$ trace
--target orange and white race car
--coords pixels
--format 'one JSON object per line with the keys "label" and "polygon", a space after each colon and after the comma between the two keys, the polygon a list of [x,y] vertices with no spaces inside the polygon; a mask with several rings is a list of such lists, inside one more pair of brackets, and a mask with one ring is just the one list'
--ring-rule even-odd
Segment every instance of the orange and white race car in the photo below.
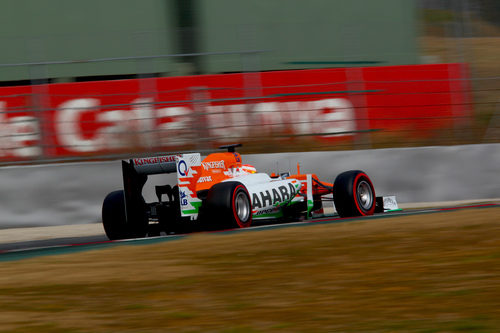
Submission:
{"label": "orange and white race car", "polygon": [[[293,220],[312,218],[314,212],[318,212],[322,209],[325,196],[332,195],[337,213],[341,217],[373,215],[375,211],[384,211],[383,197],[376,198],[374,187],[367,174],[358,170],[347,171],[338,175],[333,184],[319,180],[315,174],[301,174],[298,166],[297,174],[283,173],[279,175],[259,173],[254,166],[243,164],[241,156],[235,149],[239,144],[220,147],[228,151],[210,154],[202,160],[200,153],[195,153],[131,159],[122,161],[124,189],[109,193],[104,200],[102,210],[102,219],[106,235],[111,239],[136,238],[166,233],[191,231],[194,226],[210,229],[245,228],[250,226],[253,221],[266,219]],[[158,202],[146,203],[141,192],[150,174],[177,173],[177,184],[154,186]]]}

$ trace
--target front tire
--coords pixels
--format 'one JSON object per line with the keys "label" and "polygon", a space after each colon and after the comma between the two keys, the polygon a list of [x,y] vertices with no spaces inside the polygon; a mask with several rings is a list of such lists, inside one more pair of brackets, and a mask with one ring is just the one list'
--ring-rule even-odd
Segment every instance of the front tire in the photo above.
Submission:
{"label": "front tire", "polygon": [[333,196],[336,209],[338,213],[341,217],[368,216],[374,214],[376,203],[376,199],[374,187],[367,174],[359,170],[354,170],[341,173],[336,178],[334,183]]}
{"label": "front tire", "polygon": [[210,219],[220,221],[220,223],[215,223],[224,228],[245,228],[250,226],[252,222],[252,207],[248,191],[244,185],[238,182],[222,182],[211,187],[207,195],[206,204],[209,210]]}

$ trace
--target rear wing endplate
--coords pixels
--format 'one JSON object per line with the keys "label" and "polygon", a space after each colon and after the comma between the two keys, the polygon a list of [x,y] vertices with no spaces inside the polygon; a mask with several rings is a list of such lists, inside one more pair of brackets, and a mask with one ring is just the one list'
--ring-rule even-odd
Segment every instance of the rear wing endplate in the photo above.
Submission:
{"label": "rear wing endplate", "polygon": [[188,154],[170,155],[152,157],[136,158],[126,161],[122,161],[122,168],[127,216],[128,219],[137,217],[136,207],[141,207],[145,204],[142,194],[142,190],[147,180],[147,175],[176,173],[179,190],[179,199],[181,214],[184,217],[189,217],[196,220],[201,202],[196,195],[196,184],[201,172],[201,157],[199,153],[192,153]]}
{"label": "rear wing endplate", "polygon": [[176,163],[178,187],[179,187],[180,204],[181,216],[185,217],[189,217],[192,219],[196,219],[201,205],[201,201],[197,196],[196,189],[196,185],[201,173],[201,157],[199,153],[194,153],[190,154],[184,154],[178,157]]}

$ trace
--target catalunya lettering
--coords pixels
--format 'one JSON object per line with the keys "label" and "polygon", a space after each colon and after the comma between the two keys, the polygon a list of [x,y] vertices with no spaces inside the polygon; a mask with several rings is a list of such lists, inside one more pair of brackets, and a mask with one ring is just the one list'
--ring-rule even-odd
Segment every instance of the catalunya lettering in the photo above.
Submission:
{"label": "catalunya lettering", "polygon": [[[468,117],[469,108],[465,106],[470,99],[469,93],[458,86],[463,79],[463,64],[440,64],[434,65],[390,66],[360,68],[362,80],[353,90],[352,82],[347,80],[349,68],[338,68],[292,71],[272,71],[258,73],[260,85],[258,96],[249,96],[244,73],[156,78],[146,81],[136,79],[126,80],[47,84],[41,93],[33,86],[0,87],[0,159],[12,159],[16,160],[72,156],[88,156],[135,151],[156,150],[174,151],[201,139],[218,143],[237,142],[250,137],[269,137],[275,135],[305,136],[317,140],[345,140],[353,137],[358,132],[372,129],[399,130],[406,127],[410,118],[412,127],[418,128],[421,134],[441,128],[452,128],[454,117]],[[441,94],[429,92],[428,84],[431,80],[433,88]],[[426,107],[431,96],[435,107]],[[455,101],[452,107],[449,103],[450,97]]]}
{"label": "catalunya lettering", "polygon": [[[74,155],[118,151],[134,147],[138,149],[155,147],[159,148],[163,147],[167,148],[192,143],[196,122],[198,117],[189,105],[154,109],[154,100],[134,99],[128,103],[129,109],[105,109],[98,98],[69,99],[57,107],[53,114],[52,123],[55,141],[51,145],[53,155]],[[248,122],[243,111],[249,105],[239,104],[216,106],[206,105],[206,136],[237,139],[251,135],[256,123],[263,132],[270,133],[276,130],[285,130],[285,123],[290,121],[294,133],[299,134],[326,132],[349,132],[355,130],[354,108],[347,99],[326,99],[309,102],[284,102],[258,103],[253,106],[253,123]],[[40,148],[43,135],[39,131],[39,122],[38,118],[25,116],[8,118],[0,129],[4,133],[13,133],[9,140],[4,140],[0,152],[0,157],[10,154],[20,157],[39,157],[43,153]],[[213,162],[207,162],[203,168],[225,168],[222,166],[215,166]],[[352,134],[340,134],[340,136],[347,136]],[[6,149],[2,156],[2,148]],[[325,113],[325,108],[331,111]]]}
{"label": "catalunya lettering", "polygon": [[[154,100],[138,99],[130,101],[131,110],[99,110],[100,104],[99,99],[78,99],[65,102],[57,110],[56,129],[60,143],[68,150],[76,152],[92,152],[137,146],[144,147],[156,146],[165,147],[192,143],[192,129],[203,124],[197,124],[198,117],[190,105],[154,109]],[[270,134],[273,131],[285,130],[285,124],[290,123],[295,134],[323,133],[344,133],[336,136],[345,136],[356,129],[354,108],[348,99],[334,98],[314,101],[257,103],[251,107],[251,113],[262,131]],[[238,139],[249,135],[254,128],[246,117],[247,104],[234,104],[232,105],[206,105],[204,110],[206,114],[205,119],[208,136]],[[82,132],[79,122],[86,113],[93,114],[96,128],[91,135]],[[208,168],[224,168],[217,166],[208,166]]]}

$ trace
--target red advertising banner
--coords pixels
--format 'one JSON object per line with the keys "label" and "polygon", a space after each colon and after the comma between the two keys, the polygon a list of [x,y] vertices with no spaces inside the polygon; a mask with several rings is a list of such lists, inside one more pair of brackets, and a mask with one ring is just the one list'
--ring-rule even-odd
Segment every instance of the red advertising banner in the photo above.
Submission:
{"label": "red advertising banner", "polygon": [[173,150],[198,140],[213,142],[233,142],[254,136],[279,135],[306,135],[323,140],[340,140],[350,138],[360,131],[399,131],[412,130],[411,135],[425,135],[427,131],[452,127],[456,119],[466,116],[468,96],[462,64],[439,64],[380,67],[303,70],[209,75],[55,84],[0,88],[0,159],[16,160],[104,154],[151,149]]}

